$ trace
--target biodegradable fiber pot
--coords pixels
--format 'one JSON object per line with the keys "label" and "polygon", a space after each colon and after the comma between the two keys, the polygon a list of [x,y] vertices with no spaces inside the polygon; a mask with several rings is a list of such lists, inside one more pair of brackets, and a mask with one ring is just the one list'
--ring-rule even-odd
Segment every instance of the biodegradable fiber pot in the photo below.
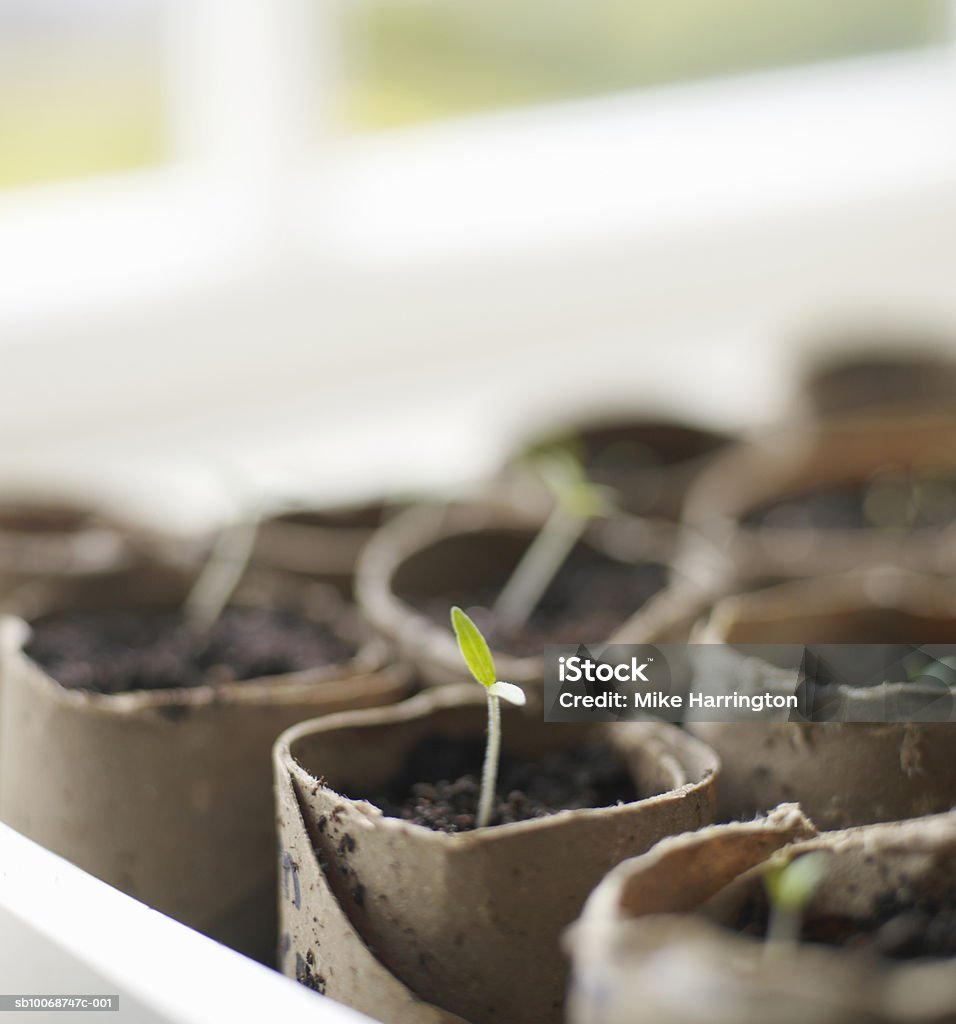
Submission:
{"label": "biodegradable fiber pot", "polygon": [[[811,413],[820,417],[836,416],[865,409],[878,411],[881,415],[951,405],[956,397],[956,363],[944,350],[952,347],[951,339],[919,337],[906,337],[901,331],[889,336],[883,330],[830,339],[825,357],[808,366],[802,384],[803,397]],[[843,349],[833,356],[833,348]]]}
{"label": "biodegradable fiber pot", "polygon": [[[106,693],[63,687],[23,652],[31,631],[23,618],[0,618],[0,679],[3,685],[3,714],[0,720],[0,817],[17,830],[147,904],[253,956],[274,959],[275,913],[275,845],[270,756],[273,740],[291,723],[329,711],[380,704],[408,694],[406,669],[384,666],[384,652],[376,642],[360,648],[350,662],[280,676],[175,689]],[[46,585],[19,592],[20,613],[29,621],[58,610],[175,609],[188,591],[188,581],[178,573],[152,568],[69,584]],[[234,606],[292,607],[305,617],[339,626],[340,604],[318,585],[250,575],[236,592]]]}
{"label": "biodegradable fiber pot", "polygon": [[577,915],[588,892],[610,867],[668,835],[709,823],[712,816],[719,762],[707,747],[673,727],[662,723],[618,723],[610,726],[556,725],[510,707],[502,709],[504,751],[534,759],[576,747],[595,730],[623,755],[640,799],[612,806],[561,811],[539,818],[451,834],[388,816],[360,797],[386,789],[421,742],[437,735],[465,743],[483,735],[486,724],[485,699],[478,685],[434,689],[392,708],[336,715],[290,728],[275,748],[282,861],[286,868],[280,892],[282,969],[322,988],[327,994],[382,1020],[410,1022],[444,1020],[437,1007],[477,1024],[499,1021],[527,1024],[560,1020],[567,968],[558,945],[559,932]]}
{"label": "biodegradable fiber pot", "polygon": [[866,921],[897,900],[951,899],[956,892],[956,813],[817,835],[795,805],[785,805],[759,821],[716,826],[663,841],[646,854],[621,863],[592,893],[581,917],[567,936],[574,956],[568,1020],[573,1024],[762,1024],[769,1020],[786,1024],[919,1022],[938,1024],[956,1019],[956,961],[952,959],[893,960],[847,948],[808,944],[768,951],[763,940],[734,930],[748,906],[762,905],[762,864],[780,847],[793,855],[822,850],[828,854],[825,875],[805,910],[806,921]]}
{"label": "biodegradable fiber pot", "polygon": [[131,532],[92,507],[67,500],[26,494],[20,496],[8,496],[0,502],[0,594],[27,580],[38,577],[50,578],[80,576],[114,571],[135,561],[138,545]]}
{"label": "biodegradable fiber pot", "polygon": [[[369,622],[400,650],[402,656],[417,667],[427,685],[442,685],[469,679],[448,618],[452,605],[460,605],[476,618],[489,637],[501,678],[540,691],[543,669],[542,647],[549,643],[606,643],[615,629],[664,586],[670,572],[665,564],[670,552],[661,550],[659,558],[636,565],[620,562],[593,548],[590,532],[577,545],[542,600],[523,636],[500,640],[482,610],[490,607],[542,523],[540,519],[509,508],[488,505],[416,508],[399,515],[383,527],[364,550],[357,572],[357,599]],[[590,595],[585,587],[596,587]]]}
{"label": "biodegradable fiber pot", "polygon": [[350,593],[357,559],[362,549],[382,522],[387,509],[383,502],[349,507],[292,511],[265,519],[259,526],[252,558],[253,563],[269,569],[295,573],[331,583],[344,592]]}
{"label": "biodegradable fiber pot", "polygon": [[[956,510],[952,479],[956,456],[956,415],[940,412],[886,418],[878,415],[831,421],[815,426],[796,427],[760,442],[741,444],[715,459],[690,490],[685,507],[685,537],[677,567],[690,576],[705,559],[718,588],[729,581],[823,575],[886,564],[929,573],[951,573],[956,567]],[[943,520],[927,526],[874,528],[866,525],[863,509],[868,484],[875,479],[891,485],[896,473],[917,480],[923,477],[949,479],[946,495],[930,489],[940,503],[933,512]],[[814,512],[805,503],[809,495],[818,495]]]}
{"label": "biodegradable fiber pot", "polygon": [[[928,814],[949,809],[956,801],[956,721],[885,721],[888,706],[918,719],[921,708],[940,695],[940,682],[930,686],[918,681],[871,686],[835,685],[835,717],[850,717],[851,722],[788,722],[789,710],[767,712],[765,719],[745,722],[687,720],[685,727],[711,745],[722,759],[720,818],[749,816],[785,800],[798,800],[819,826],[837,828]],[[733,645],[764,644],[868,644],[912,646],[956,643],[956,588],[941,580],[902,573],[795,581],[721,600],[694,637],[697,642]],[[778,666],[730,648],[721,673],[713,670],[697,683],[711,693],[793,694],[794,673],[782,672]]]}
{"label": "biodegradable fiber pot", "polygon": [[637,415],[633,411],[610,413],[605,411],[593,417],[559,423],[550,428],[540,428],[521,445],[521,453],[508,462],[502,479],[519,500],[540,502],[544,496],[538,493],[541,489],[532,482],[524,464],[527,455],[555,444],[568,443],[580,450],[580,456],[590,478],[596,483],[612,488],[623,511],[631,516],[652,517],[674,520],[679,518],[686,491],[692,480],[718,451],[728,444],[729,436],[707,427],[664,416]]}

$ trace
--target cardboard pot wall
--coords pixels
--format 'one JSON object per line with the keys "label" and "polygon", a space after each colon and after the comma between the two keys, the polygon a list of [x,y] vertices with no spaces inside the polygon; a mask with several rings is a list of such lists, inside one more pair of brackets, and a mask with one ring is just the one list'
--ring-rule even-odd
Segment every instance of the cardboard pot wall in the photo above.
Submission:
{"label": "cardboard pot wall", "polygon": [[[396,991],[410,1003],[415,996],[478,1024],[506,1019],[517,1024],[560,1020],[567,969],[558,946],[559,931],[577,914],[590,888],[613,864],[664,837],[711,821],[719,763],[707,747],[668,725],[645,723],[615,724],[602,735],[623,754],[642,798],[628,804],[559,812],[542,818],[454,834],[439,832],[383,815],[373,804],[346,796],[381,791],[395,778],[417,744],[436,734],[460,741],[482,736],[486,725],[485,699],[478,686],[440,688],[386,710],[350,713],[296,726],[283,735],[276,749],[282,853],[297,874],[298,887],[282,889],[280,921],[286,973],[294,973],[296,962],[312,958],[329,994],[383,1020],[432,1020],[432,1016],[395,1016]],[[531,758],[577,746],[588,734],[588,727],[546,724],[535,715],[504,708],[504,749]],[[381,969],[367,974],[372,949]],[[339,909],[332,918],[322,914],[333,902]]]}
{"label": "cardboard pot wall", "polygon": [[[749,817],[786,800],[798,800],[818,826],[834,828],[926,815],[949,809],[956,801],[956,722],[882,722],[886,698],[918,707],[929,694],[918,681],[877,687],[836,686],[838,702],[855,722],[788,723],[787,712],[768,712],[765,720],[746,723],[686,720],[686,729],[709,743],[722,759],[720,818]],[[956,588],[941,580],[902,574],[896,576],[827,578],[789,583],[720,600],[695,638],[699,642],[729,644],[840,643],[927,644],[956,642]],[[792,693],[793,675],[729,647],[723,675],[712,671],[701,683],[712,693]]]}
{"label": "cardboard pot wall", "polygon": [[[61,686],[22,652],[29,630],[23,621],[9,617],[0,620],[0,673],[4,697],[0,731],[0,818],[17,830],[142,901],[250,955],[273,960],[275,929],[275,848],[270,752],[275,737],[290,724],[325,712],[398,700],[408,692],[407,670],[383,666],[383,652],[372,645],[363,650],[349,663],[284,676],[186,689],[103,694]],[[177,606],[186,589],[183,577],[153,569],[77,586],[57,585],[36,591],[34,610]],[[236,603],[258,605],[295,592],[302,613],[318,617],[328,612],[324,599],[312,602],[300,583],[250,578],[236,594]]]}
{"label": "cardboard pot wall", "polygon": [[920,332],[898,331],[888,335],[886,330],[877,330],[838,335],[825,341],[827,356],[808,367],[801,384],[803,402],[810,414],[820,417],[841,416],[862,410],[875,411],[882,416],[912,413],[919,409],[951,407],[956,397],[956,363],[945,351],[952,346],[949,338],[931,338]]}
{"label": "cardboard pot wall", "polygon": [[46,497],[24,495],[21,499],[9,497],[0,503],[0,597],[26,581],[38,578],[65,578],[115,571],[130,565],[143,555],[143,538],[99,511],[87,506]]}
{"label": "cardboard pot wall", "polygon": [[380,502],[360,506],[336,509],[291,512],[266,519],[259,526],[252,558],[253,563],[268,569],[300,574],[333,584],[345,593],[351,593],[355,568],[360,552],[382,522],[386,512],[386,506]]}
{"label": "cardboard pot wall", "polygon": [[[822,575],[887,564],[926,573],[951,573],[956,566],[956,523],[936,527],[886,529],[826,524],[816,528],[791,521],[783,525],[770,514],[753,521],[753,516],[777,503],[833,488],[863,488],[877,471],[891,469],[894,473],[951,476],[956,459],[956,415],[940,412],[893,417],[874,416],[832,421],[815,426],[795,426],[761,442],[738,445],[717,458],[692,486],[684,509],[685,541],[678,568],[686,561],[693,567],[722,553],[722,564],[710,566],[720,585],[734,579],[758,580]],[[837,501],[841,518],[846,509]],[[791,513],[805,517],[805,510]]]}
{"label": "cardboard pot wall", "polygon": [[873,954],[814,944],[775,949],[769,958],[763,940],[734,931],[745,903],[761,898],[763,862],[778,848],[794,856],[817,850],[827,851],[826,872],[804,915],[866,921],[894,899],[951,898],[956,890],[956,813],[812,836],[813,828],[793,805],[779,808],[765,820],[717,826],[661,842],[649,852],[617,866],[593,893],[568,938],[574,961],[568,1020],[573,1024],[763,1024],[770,1019],[785,1024],[921,1022],[939,1024],[956,1019],[956,960],[889,960]]}
{"label": "cardboard pot wall", "polygon": [[[443,685],[468,679],[447,614],[452,605],[490,607],[542,524],[540,519],[502,506],[453,506],[412,509],[397,516],[382,528],[365,549],[359,563],[356,582],[357,601],[371,624],[388,640],[396,645],[404,658],[417,667],[427,685]],[[658,551],[658,557],[642,565],[630,565],[610,558],[590,544],[590,531],[570,555],[606,567],[620,579],[629,573],[648,594],[631,605],[610,608],[597,636],[587,627],[576,630],[573,623],[536,630],[524,646],[528,653],[508,653],[495,642],[493,630],[487,629],[501,678],[540,692],[543,669],[542,646],[549,642],[599,642],[608,640],[614,629],[635,613],[649,596],[662,588],[668,575],[669,547]]]}

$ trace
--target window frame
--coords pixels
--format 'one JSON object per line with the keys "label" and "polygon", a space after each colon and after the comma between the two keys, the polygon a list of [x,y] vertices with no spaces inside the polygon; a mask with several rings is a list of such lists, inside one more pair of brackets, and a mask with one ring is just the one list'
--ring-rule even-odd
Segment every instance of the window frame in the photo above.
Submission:
{"label": "window frame", "polygon": [[[616,338],[652,321],[681,320],[690,303],[744,309],[757,293],[777,310],[824,310],[835,301],[872,298],[872,274],[881,273],[905,301],[925,292],[934,308],[944,305],[942,281],[952,266],[949,224],[956,202],[956,148],[946,127],[956,70],[951,47],[770,71],[490,115],[348,139],[312,129],[315,48],[305,46],[317,7],[308,0],[174,0],[173,74],[180,87],[173,104],[180,159],[163,168],[0,194],[0,347],[16,345],[27,376],[69,339],[82,345],[91,365],[111,360],[170,321],[162,342],[170,367],[183,358],[195,368],[198,384],[175,391],[179,407],[197,400],[227,355],[222,338],[247,338],[233,352],[235,392],[272,379],[274,392],[305,384],[323,343],[322,357],[342,378],[423,360],[453,364],[467,344],[484,353],[525,352],[529,368],[544,341],[560,338],[568,351],[597,331]],[[117,394],[78,384],[44,423],[75,422],[94,395],[104,423]],[[175,377],[158,369],[135,402],[159,421],[168,414]],[[256,346],[252,322],[270,339]],[[325,38],[336,31],[328,4]],[[227,54],[207,67],[209,52]]]}

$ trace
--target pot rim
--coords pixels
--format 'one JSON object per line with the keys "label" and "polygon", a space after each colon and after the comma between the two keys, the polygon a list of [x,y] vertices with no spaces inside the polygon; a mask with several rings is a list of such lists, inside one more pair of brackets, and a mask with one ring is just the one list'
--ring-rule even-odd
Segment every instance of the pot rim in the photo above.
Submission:
{"label": "pot rim", "polygon": [[[390,662],[388,644],[369,633],[350,658],[341,664],[325,665],[288,673],[200,686],[127,691],[107,694],[91,690],[64,687],[42,666],[29,657],[24,650],[31,636],[30,620],[42,615],[56,603],[51,599],[61,585],[58,581],[44,581],[18,589],[4,602],[7,606],[19,596],[40,598],[30,618],[10,612],[0,614],[0,674],[5,660],[18,658],[31,667],[34,684],[52,689],[61,701],[111,714],[174,707],[197,707],[221,704],[293,703],[321,688],[322,698],[338,701],[348,696],[358,684],[392,687],[411,683],[411,668],[397,662]],[[241,605],[260,608],[263,602],[252,599],[248,591],[258,584],[289,586],[299,593],[329,591],[323,584],[276,571],[254,568],[247,571],[227,607]],[[162,573],[170,585],[181,585],[187,591],[194,575],[173,567],[130,566],[105,578],[125,583],[145,571]],[[128,603],[140,607],[168,607],[162,600],[135,601]],[[83,580],[69,580],[66,585],[83,588]],[[318,623],[324,619],[304,612],[304,616]],[[337,612],[347,608],[343,601]]]}
{"label": "pot rim", "polygon": [[[452,628],[437,624],[395,593],[393,585],[396,574],[412,556],[446,539],[499,531],[521,534],[537,530],[541,525],[542,517],[509,504],[490,502],[411,507],[399,513],[377,531],[361,553],[356,567],[355,584],[356,600],[371,625],[390,641],[401,646],[405,637],[415,635],[416,641],[453,681],[467,676]],[[540,684],[544,663],[543,655],[518,656],[496,650],[492,651],[501,678],[518,683]],[[669,568],[669,552],[663,552],[661,562],[649,557],[639,564],[658,564]],[[592,546],[585,533],[582,542]]]}
{"label": "pot rim", "polygon": [[[661,930],[665,926],[676,932],[677,938],[696,937],[714,949],[727,950],[727,958],[746,964],[757,958],[763,963],[764,942],[726,927],[697,912],[707,900],[688,910],[656,911],[634,915],[623,906],[626,888],[643,873],[652,872],[675,847],[712,842],[719,833],[732,829],[742,836],[747,829],[755,832],[779,829],[783,840],[776,849],[803,853],[826,849],[836,853],[860,850],[881,854],[893,849],[910,849],[913,842],[944,843],[956,851],[956,810],[910,819],[855,826],[841,830],[818,832],[800,810],[799,804],[783,804],[754,821],[711,825],[694,832],[664,838],[646,853],[622,862],[609,872],[588,899],[570,937],[573,943],[576,930],[590,930],[609,920],[613,925]],[[896,960],[884,958],[874,959],[873,954],[840,947],[828,947],[822,952],[812,943],[800,943],[795,951],[784,953],[790,963],[827,959],[845,969],[877,974],[871,969],[878,964],[882,984],[906,974],[930,971],[951,981],[951,997],[956,999],[955,957]],[[765,862],[773,853],[772,849],[751,867],[743,869],[716,890],[715,895]],[[799,818],[811,831],[803,838],[785,839],[787,828],[803,830]],[[786,973],[786,963],[777,961],[776,973]],[[739,983],[752,983],[749,977],[739,974]]]}
{"label": "pot rim", "polygon": [[[702,741],[670,725],[654,720],[615,724],[619,729],[634,724],[641,728],[675,760],[684,774],[692,772],[686,760],[677,759],[682,747],[687,757],[696,756],[709,763],[698,776],[662,793],[617,805],[559,810],[543,817],[474,829],[468,832],[446,833],[387,815],[368,800],[350,798],[325,785],[297,761],[293,749],[296,743],[317,733],[354,729],[360,731],[366,726],[392,724],[397,726],[426,719],[448,708],[472,708],[482,712],[487,701],[476,685],[455,684],[427,690],[399,703],[372,708],[338,712],[298,723],[281,733],[274,746],[274,759],[277,767],[289,773],[301,787],[307,790],[319,785],[335,799],[352,806],[369,819],[369,825],[420,841],[442,843],[450,850],[465,850],[552,828],[569,820],[586,821],[597,817],[627,815],[638,804],[667,803],[707,789],[719,779],[720,763],[716,754]],[[595,732],[606,731],[596,723]]]}
{"label": "pot rim", "polygon": [[[782,427],[768,439],[743,441],[716,456],[691,487],[686,500],[683,521],[689,528],[709,534],[729,520],[739,532],[750,538],[763,537],[769,545],[774,537],[785,538],[808,532],[821,536],[870,542],[866,530],[842,528],[758,527],[742,525],[742,518],[766,501],[801,494],[804,482],[813,483],[821,466],[827,467],[822,486],[851,482],[865,478],[876,466],[871,453],[880,443],[889,450],[885,463],[915,465],[924,461],[928,450],[932,452],[956,451],[956,414],[941,409],[886,417],[871,411],[829,418],[819,422],[792,424]],[[956,532],[954,527],[915,529],[907,542],[924,537],[934,539]],[[726,487],[728,478],[747,482],[742,488]],[[835,449],[841,457],[830,469]],[[854,450],[840,449],[840,445],[858,446]],[[949,442],[948,449],[941,448],[941,438]]]}

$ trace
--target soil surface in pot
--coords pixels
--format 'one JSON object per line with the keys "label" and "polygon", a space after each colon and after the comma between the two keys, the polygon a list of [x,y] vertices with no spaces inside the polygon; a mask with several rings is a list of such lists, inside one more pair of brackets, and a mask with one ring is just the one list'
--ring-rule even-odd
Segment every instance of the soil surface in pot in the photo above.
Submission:
{"label": "soil surface in pot", "polygon": [[[549,753],[538,759],[529,759],[503,752],[499,767],[496,804],[492,819],[494,825],[542,817],[560,810],[607,806],[639,800],[639,794],[622,756],[607,743],[591,742],[569,750]],[[480,775],[484,752],[484,741],[478,738],[454,739],[435,735],[421,742],[410,754],[402,774],[385,793],[361,796],[380,807],[386,815],[447,833],[474,830],[480,791]]]}
{"label": "soil surface in pot", "polygon": [[956,521],[956,480],[951,477],[904,477],[895,475],[891,478],[877,477],[869,481],[855,482],[814,490],[768,503],[751,510],[742,520],[744,526],[751,528],[826,530],[832,529],[847,530],[884,529],[903,532],[924,529],[940,529]]}
{"label": "soil surface in pot", "polygon": [[[910,959],[922,957],[943,958],[956,956],[956,892],[941,898],[926,898],[906,903],[891,895],[880,900],[873,915],[864,919],[836,915],[810,914],[803,924],[800,941],[869,952],[893,959]],[[734,930],[761,938],[765,937],[768,918],[768,905],[765,895],[751,899],[742,909]]]}
{"label": "soil surface in pot", "polygon": [[526,625],[517,630],[502,630],[495,624],[491,609],[502,587],[487,586],[450,591],[439,598],[412,597],[411,601],[438,625],[448,628],[450,607],[461,606],[475,621],[493,647],[515,656],[539,655],[546,643],[585,643],[602,641],[667,584],[668,567],[656,563],[626,564],[615,561],[580,545],[572,553],[557,574]]}
{"label": "soil surface in pot", "polygon": [[179,612],[99,611],[60,613],[36,620],[25,652],[64,687],[91,690],[108,694],[134,691],[185,688],[278,675],[347,661],[355,652],[353,647],[337,636],[329,626],[320,625],[291,612],[238,608],[227,609],[206,638],[196,638]]}

